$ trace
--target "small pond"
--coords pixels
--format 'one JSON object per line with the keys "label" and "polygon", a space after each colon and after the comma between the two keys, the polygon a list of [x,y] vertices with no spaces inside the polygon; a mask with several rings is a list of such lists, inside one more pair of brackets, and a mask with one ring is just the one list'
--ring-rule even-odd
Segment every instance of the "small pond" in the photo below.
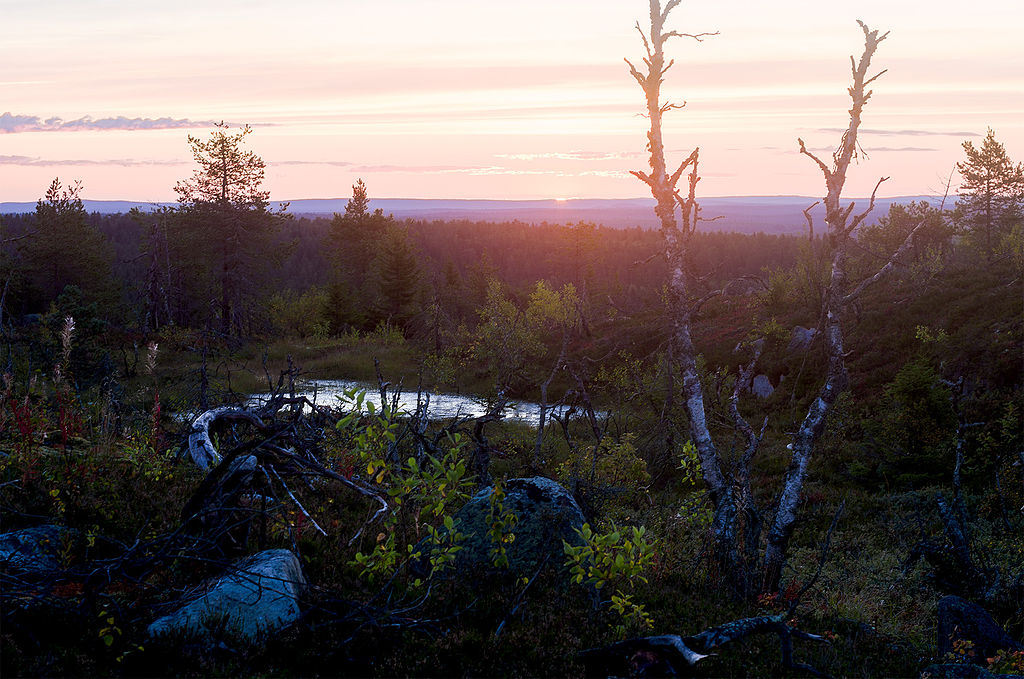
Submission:
{"label": "small pond", "polygon": [[[380,409],[380,395],[376,384],[345,380],[312,380],[297,384],[296,395],[301,395],[318,404],[334,407],[342,405],[344,393],[353,389],[365,390],[364,407],[366,402],[372,402],[375,408]],[[460,417],[477,417],[486,413],[486,403],[479,397],[467,395],[439,393],[430,393],[428,414],[431,419],[439,420]],[[539,424],[540,404],[524,401],[510,401],[505,411],[505,419],[523,422],[535,427]],[[417,392],[413,391],[402,391],[398,403],[399,411],[414,412],[417,405]],[[256,406],[267,394],[254,394],[252,403]],[[564,406],[555,410],[560,414],[564,411]],[[393,398],[389,387],[388,399]]]}

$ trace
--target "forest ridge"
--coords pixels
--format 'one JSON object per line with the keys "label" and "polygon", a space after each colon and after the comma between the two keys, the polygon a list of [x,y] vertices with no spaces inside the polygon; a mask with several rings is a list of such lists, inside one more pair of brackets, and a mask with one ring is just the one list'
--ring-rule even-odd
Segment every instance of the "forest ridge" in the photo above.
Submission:
{"label": "forest ridge", "polygon": [[[566,224],[583,221],[614,228],[654,228],[658,223],[652,211],[654,199],[485,200],[402,199],[374,199],[371,206],[399,219],[466,220],[481,222],[505,222],[514,220],[527,223]],[[719,219],[706,225],[706,230],[787,234],[801,233],[805,228],[803,210],[815,203],[816,198],[797,196],[738,196],[734,197],[703,198],[702,203],[707,211]],[[348,199],[302,199],[273,202],[276,207],[287,203],[290,214],[308,217],[328,217],[344,211]],[[133,209],[147,211],[171,205],[124,201],[106,201],[83,199],[83,206],[88,213],[111,214],[126,213]],[[942,196],[899,196],[877,199],[876,209],[867,222],[872,224],[894,204],[908,204],[922,201],[937,205],[942,201]],[[35,212],[36,203],[0,203],[0,214],[19,214]],[[819,221],[824,215],[824,208],[816,205],[811,212]]]}

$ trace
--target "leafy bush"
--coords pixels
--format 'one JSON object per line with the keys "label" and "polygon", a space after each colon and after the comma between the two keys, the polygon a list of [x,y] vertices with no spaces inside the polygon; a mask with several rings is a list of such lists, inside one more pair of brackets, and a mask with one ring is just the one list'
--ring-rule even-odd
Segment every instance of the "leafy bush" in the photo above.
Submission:
{"label": "leafy bush", "polygon": [[655,559],[655,543],[648,538],[645,527],[630,527],[622,529],[612,523],[608,532],[598,533],[592,530],[587,522],[577,532],[584,543],[576,547],[563,540],[563,548],[566,555],[565,565],[569,567],[571,579],[578,584],[583,584],[599,592],[608,585],[617,587],[609,602],[611,609],[620,616],[621,623],[616,627],[617,636],[624,637],[628,629],[648,630],[653,626],[653,620],[642,604],[636,603],[632,592],[624,593],[621,588],[631,589],[639,582],[648,583],[646,573]]}

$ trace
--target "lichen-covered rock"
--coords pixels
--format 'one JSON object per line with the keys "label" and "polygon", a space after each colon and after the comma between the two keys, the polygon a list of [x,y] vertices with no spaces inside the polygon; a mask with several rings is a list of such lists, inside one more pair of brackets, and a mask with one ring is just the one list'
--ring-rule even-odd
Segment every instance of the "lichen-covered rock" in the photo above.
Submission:
{"label": "lichen-covered rock", "polygon": [[47,572],[61,569],[66,556],[70,553],[76,551],[80,541],[80,533],[70,528],[50,524],[46,524],[7,533],[0,534],[0,566],[26,572]]}
{"label": "lichen-covered rock", "polygon": [[767,399],[773,394],[774,389],[769,378],[765,375],[758,375],[753,378],[751,388],[751,392],[756,396],[762,399]]}
{"label": "lichen-covered rock", "polygon": [[1024,645],[1016,641],[999,626],[987,611],[977,605],[954,595],[949,595],[940,600],[938,606],[937,645],[939,658],[954,651],[954,643],[958,640],[970,641],[973,645],[973,661],[983,665],[987,658],[993,656],[1000,650],[1024,651]]}
{"label": "lichen-covered rock", "polygon": [[148,627],[150,637],[179,636],[194,638],[210,637],[231,639],[249,644],[259,643],[269,635],[293,623],[300,615],[299,599],[306,586],[306,580],[299,560],[292,552],[282,549],[263,551],[235,564],[228,573],[207,583],[201,594],[169,615],[159,618]]}
{"label": "lichen-covered rock", "polygon": [[787,351],[791,352],[808,349],[817,333],[817,329],[809,329],[798,325],[793,328],[791,339],[787,347]]}
{"label": "lichen-covered rock", "polygon": [[947,663],[949,664],[935,664],[927,666],[921,673],[921,679],[1014,679],[1020,675],[1010,675],[996,674],[976,665]]}
{"label": "lichen-covered rock", "polygon": [[[581,544],[582,540],[574,530],[581,528],[585,520],[582,511],[568,490],[552,480],[542,477],[532,477],[507,480],[503,485],[505,496],[502,503],[505,512],[513,512],[518,520],[504,544],[510,572],[531,576],[545,561],[552,566],[561,567],[564,560],[563,540],[575,545]],[[487,569],[493,567],[492,550],[495,546],[490,533],[491,496],[495,488],[489,487],[476,493],[455,515],[455,530],[464,536],[455,560],[456,569],[463,573],[471,569]],[[422,574],[428,568],[422,558],[412,568]]]}

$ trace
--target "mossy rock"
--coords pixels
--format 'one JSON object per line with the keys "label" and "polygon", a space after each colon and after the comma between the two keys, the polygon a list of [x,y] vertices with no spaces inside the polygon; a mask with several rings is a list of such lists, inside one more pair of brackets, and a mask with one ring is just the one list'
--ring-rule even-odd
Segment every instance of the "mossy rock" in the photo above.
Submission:
{"label": "mossy rock", "polygon": [[58,571],[64,566],[70,555],[79,555],[84,549],[82,535],[76,530],[59,525],[45,524],[12,532],[0,534],[0,567],[19,571],[46,574]]}
{"label": "mossy rock", "polygon": [[[510,479],[502,485],[505,495],[502,503],[504,512],[513,512],[518,520],[504,544],[508,561],[507,571],[518,575],[531,576],[545,563],[556,568],[563,568],[564,556],[563,540],[575,546],[583,543],[576,530],[581,528],[585,520],[581,509],[569,491],[554,481],[543,477]],[[491,497],[495,489],[492,485],[477,492],[454,516],[454,530],[463,535],[455,560],[456,571],[460,573],[492,569],[496,570],[492,550],[496,547],[490,533]],[[430,547],[422,541],[416,549],[425,555],[411,565],[415,573],[423,577],[429,570],[427,555]]]}

